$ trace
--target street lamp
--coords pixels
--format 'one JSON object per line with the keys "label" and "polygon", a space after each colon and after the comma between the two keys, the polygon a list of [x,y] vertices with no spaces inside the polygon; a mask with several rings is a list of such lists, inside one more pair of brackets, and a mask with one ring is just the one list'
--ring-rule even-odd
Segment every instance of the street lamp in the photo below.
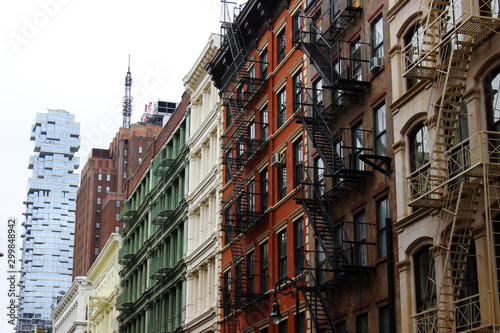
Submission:
{"label": "street lamp", "polygon": [[299,297],[298,292],[299,288],[295,281],[288,277],[285,277],[278,280],[275,285],[274,297],[274,301],[272,305],[272,311],[270,315],[270,318],[273,324],[278,325],[281,321],[282,317],[277,299],[278,292],[282,295],[290,295],[295,301],[295,314],[294,319],[295,333],[299,333],[300,330],[298,321],[299,311]]}

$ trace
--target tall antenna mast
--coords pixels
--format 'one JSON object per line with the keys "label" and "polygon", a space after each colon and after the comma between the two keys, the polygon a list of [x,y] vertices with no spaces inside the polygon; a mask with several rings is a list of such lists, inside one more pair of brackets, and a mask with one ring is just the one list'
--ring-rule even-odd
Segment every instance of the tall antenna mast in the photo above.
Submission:
{"label": "tall antenna mast", "polygon": [[132,99],[131,93],[132,79],[130,69],[130,54],[129,56],[128,71],[126,75],[125,82],[125,94],[123,100],[123,109],[122,113],[123,117],[123,128],[129,128],[130,126],[132,110],[132,103],[133,97]]}

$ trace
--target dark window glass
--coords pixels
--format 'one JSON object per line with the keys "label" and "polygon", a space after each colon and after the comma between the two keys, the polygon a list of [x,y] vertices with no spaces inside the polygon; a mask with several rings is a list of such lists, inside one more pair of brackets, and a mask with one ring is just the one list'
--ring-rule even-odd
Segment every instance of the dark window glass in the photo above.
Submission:
{"label": "dark window glass", "polygon": [[382,333],[389,333],[390,331],[389,313],[389,309],[388,306],[384,306],[379,308],[379,332]]}
{"label": "dark window glass", "polygon": [[294,104],[293,108],[294,112],[296,111],[302,106],[303,98],[302,85],[303,87],[302,78],[302,73],[300,70],[293,78],[293,83],[294,95],[293,104]]}
{"label": "dark window glass", "polygon": [[293,42],[295,43],[299,42],[301,38],[302,22],[301,12],[300,11],[296,11],[298,12],[294,14],[293,19]]}
{"label": "dark window glass", "polygon": [[361,51],[361,46],[360,39],[358,38],[350,45],[351,59],[351,74],[352,80],[362,80]]}
{"label": "dark window glass", "polygon": [[302,218],[301,218],[294,222],[294,259],[295,275],[299,275],[303,271],[304,267],[304,225],[303,227],[304,222]]}
{"label": "dark window glass", "polygon": [[375,109],[374,113],[374,117],[375,123],[374,122],[375,138],[375,154],[378,155],[385,156],[387,152],[387,146],[386,123],[386,112],[385,103]]}
{"label": "dark window glass", "polygon": [[388,198],[383,199],[377,202],[377,219],[378,241],[378,258],[387,256],[387,237],[386,224],[386,220],[389,216],[389,205]]}
{"label": "dark window glass", "polygon": [[278,278],[283,278],[287,276],[287,240],[286,229],[277,234],[278,240]]}
{"label": "dark window glass", "polygon": [[355,228],[355,252],[356,264],[359,266],[367,266],[367,255],[366,232],[366,228],[365,213],[361,212],[354,216]]}
{"label": "dark window glass", "polygon": [[267,49],[265,50],[263,50],[261,54],[260,59],[261,65],[260,63],[261,69],[261,78],[264,79],[267,77],[268,69],[268,54]]}
{"label": "dark window glass", "polygon": [[384,36],[383,31],[383,20],[381,15],[380,17],[373,22],[371,27],[372,33],[372,56],[375,57],[383,57],[384,55],[383,40]]}
{"label": "dark window glass", "polygon": [[285,58],[286,54],[286,39],[285,28],[283,28],[281,32],[277,35],[278,51],[278,64]]}
{"label": "dark window glass", "polygon": [[269,198],[268,189],[268,169],[266,168],[260,172],[260,182],[261,190],[260,188],[261,200],[261,211],[264,212],[267,210],[268,206],[268,196]]}
{"label": "dark window glass", "polygon": [[293,145],[294,159],[294,187],[298,186],[302,183],[303,179],[303,150],[302,139],[295,141]]}
{"label": "dark window glass", "polygon": [[429,145],[427,128],[421,123],[410,135],[410,167],[411,171],[417,170],[429,161],[430,153]]}
{"label": "dark window glass", "polygon": [[358,315],[356,318],[356,332],[359,333],[368,333],[368,313],[363,313],[365,314]]}
{"label": "dark window glass", "polygon": [[260,244],[260,250],[261,270],[260,274],[261,282],[261,293],[263,294],[268,291],[269,287],[268,285],[269,271],[268,247],[269,246],[267,242]]}
{"label": "dark window glass", "polygon": [[250,295],[255,293],[254,283],[255,269],[255,259],[254,252],[252,252],[247,254],[247,293]]}
{"label": "dark window glass", "polygon": [[286,89],[284,88],[278,93],[277,97],[278,103],[278,128],[282,126],[286,121]]}
{"label": "dark window glass", "polygon": [[286,195],[287,190],[286,185],[286,181],[287,173],[286,166],[282,167],[278,167],[278,200],[279,200],[283,199]]}
{"label": "dark window glass", "polygon": [[435,286],[433,286],[433,281],[435,281],[435,277],[434,260],[429,246],[425,246],[417,252],[414,256],[415,289],[417,312],[421,312],[428,309],[436,304]]}

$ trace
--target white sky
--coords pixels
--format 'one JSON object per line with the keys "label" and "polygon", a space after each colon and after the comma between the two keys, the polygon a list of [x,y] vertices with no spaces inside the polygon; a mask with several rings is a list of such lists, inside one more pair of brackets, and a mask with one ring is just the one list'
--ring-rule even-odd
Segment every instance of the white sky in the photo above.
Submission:
{"label": "white sky", "polygon": [[[2,0],[0,4],[0,178],[0,251],[7,255],[7,219],[16,216],[19,228],[23,218],[27,180],[31,173],[27,168],[29,157],[33,152],[33,142],[29,140],[30,128],[37,112],[44,112],[46,108],[64,109],[76,115],[76,119],[81,125],[82,146],[80,153],[82,167],[91,147],[107,148],[111,139],[122,123],[121,108],[128,57],[130,53],[134,103],[132,122],[138,121],[146,104],[159,98],[179,102],[183,91],[182,79],[189,71],[206,44],[211,33],[220,33],[220,0],[144,0],[140,1],[124,0]],[[5,255],[0,261],[0,323],[2,332],[10,332],[7,314],[7,259]],[[19,239],[16,246],[23,245]]]}

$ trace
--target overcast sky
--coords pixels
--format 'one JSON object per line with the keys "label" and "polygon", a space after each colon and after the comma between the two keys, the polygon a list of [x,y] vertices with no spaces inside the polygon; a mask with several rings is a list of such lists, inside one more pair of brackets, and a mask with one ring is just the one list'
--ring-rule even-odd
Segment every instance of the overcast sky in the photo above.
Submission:
{"label": "overcast sky", "polygon": [[[220,0],[144,0],[140,1],[122,0],[99,1],[95,0],[1,0],[0,5],[0,180],[0,251],[7,255],[7,219],[16,216],[20,227],[23,217],[27,180],[31,173],[27,168],[29,157],[33,152],[33,142],[29,140],[30,128],[37,112],[44,112],[46,108],[66,110],[76,115],[76,119],[81,125],[82,146],[80,154],[83,166],[91,147],[106,148],[122,122],[121,103],[124,93],[124,82],[129,54],[131,55],[132,93],[134,100],[132,122],[138,121],[147,103],[159,99],[179,102],[183,91],[182,79],[189,71],[206,44],[211,33],[220,33]],[[0,261],[0,325],[6,333],[7,321],[7,259],[5,255]]]}

